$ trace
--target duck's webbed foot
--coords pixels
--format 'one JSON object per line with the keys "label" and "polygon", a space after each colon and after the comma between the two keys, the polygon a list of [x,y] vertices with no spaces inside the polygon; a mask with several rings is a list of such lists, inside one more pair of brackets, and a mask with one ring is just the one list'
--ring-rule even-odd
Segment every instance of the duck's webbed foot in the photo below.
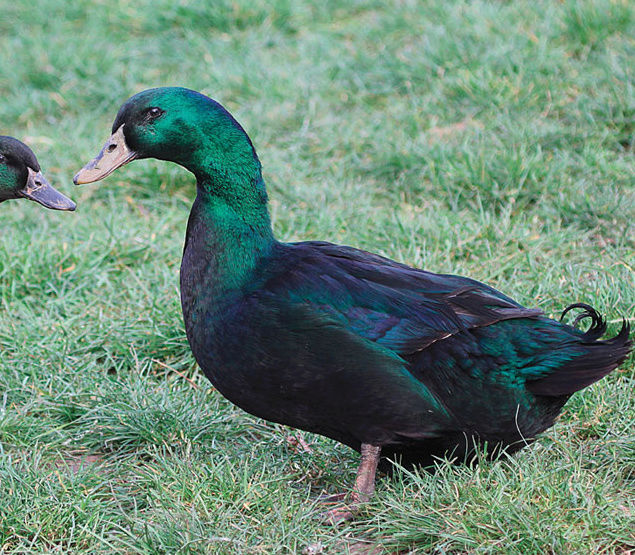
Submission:
{"label": "duck's webbed foot", "polygon": [[[361,505],[369,501],[373,494],[375,489],[375,480],[376,472],[380,457],[381,447],[368,444],[361,444],[361,461],[359,465],[355,482],[355,488],[351,495],[351,499],[349,503],[332,509],[325,513],[325,519],[334,524],[347,521],[352,520],[358,511]],[[341,498],[337,495],[330,498]]]}

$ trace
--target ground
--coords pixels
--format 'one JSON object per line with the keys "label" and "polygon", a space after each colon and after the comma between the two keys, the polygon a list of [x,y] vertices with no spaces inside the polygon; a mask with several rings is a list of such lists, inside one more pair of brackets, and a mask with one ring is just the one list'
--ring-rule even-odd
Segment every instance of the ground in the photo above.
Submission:
{"label": "ground", "polygon": [[418,267],[466,275],[489,283],[529,306],[539,306],[554,317],[570,302],[587,301],[608,317],[610,334],[635,313],[635,185],[633,180],[635,4],[618,0],[401,2],[242,0],[209,3],[168,0],[107,1],[19,0],[3,4],[0,22],[0,133],[17,136],[33,147],[50,182],[79,202],[77,213],[53,213],[27,201],[3,203],[0,233],[0,552],[129,553],[373,553],[394,552],[615,553],[635,549],[635,409],[633,357],[619,370],[571,399],[558,423],[529,449],[473,469],[440,462],[436,473],[401,473],[379,480],[375,497],[354,523],[335,528],[320,521],[319,495],[350,487],[359,456],[333,441],[301,433],[313,453],[286,439],[294,431],[253,418],[226,402],[198,371],[185,339],[178,297],[178,270],[188,211],[194,195],[193,178],[182,169],[162,162],[135,162],[99,184],[73,189],[71,177],[104,144],[118,106],[130,95],[150,86],[181,85],[199,90],[224,103],[251,135],[263,163],[276,235],[285,240],[328,240],[371,250]]}

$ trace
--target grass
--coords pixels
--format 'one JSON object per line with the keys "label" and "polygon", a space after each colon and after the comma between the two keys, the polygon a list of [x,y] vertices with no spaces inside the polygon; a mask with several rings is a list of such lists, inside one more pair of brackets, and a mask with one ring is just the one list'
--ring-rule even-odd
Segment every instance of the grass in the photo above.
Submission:
{"label": "grass", "polygon": [[104,1],[18,0],[4,6],[0,26],[0,132],[24,139],[34,148],[49,180],[79,201],[77,214],[52,213],[26,202],[3,204],[0,244],[0,552],[147,553],[381,553],[385,552],[622,553],[635,549],[635,410],[633,357],[615,373],[572,398],[556,426],[520,454],[471,469],[440,462],[437,473],[405,473],[379,481],[377,495],[355,522],[336,529],[320,522],[318,495],[350,488],[358,457],[325,438],[302,434],[314,453],[303,453],[285,439],[293,431],[251,417],[225,401],[198,372],[186,342],[178,298],[178,270],[188,210],[194,195],[191,177],[182,169],[159,162],[136,162],[101,185],[71,189],[71,175],[102,146],[120,102],[144,88],[167,84],[199,89],[224,103],[249,131],[264,164],[276,234],[284,240],[320,239],[362,247],[419,267],[467,275],[486,281],[521,301],[555,315],[570,302],[588,301],[609,318],[611,334],[635,311],[635,185],[633,180],[635,7],[622,0],[483,2],[311,2],[234,0],[208,4],[173,0]]}

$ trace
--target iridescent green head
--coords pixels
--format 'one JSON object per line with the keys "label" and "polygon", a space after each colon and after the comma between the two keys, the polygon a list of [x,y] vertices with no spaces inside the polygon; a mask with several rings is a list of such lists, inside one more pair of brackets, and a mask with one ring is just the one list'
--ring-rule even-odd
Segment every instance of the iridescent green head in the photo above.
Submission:
{"label": "iridescent green head", "polygon": [[60,193],[51,186],[43,175],[36,157],[30,148],[17,139],[7,136],[0,136],[0,202],[11,199],[26,198],[35,201],[48,208],[69,211],[75,210],[75,203]]}
{"label": "iridescent green head", "polygon": [[87,183],[102,179],[119,167],[135,159],[154,158],[175,162],[192,171],[200,181],[209,181],[219,185],[226,184],[228,177],[239,180],[258,180],[260,176],[260,164],[249,137],[235,119],[217,102],[195,91],[183,88],[167,87],[146,90],[132,97],[121,106],[112,127],[112,135],[96,158],[79,171],[74,180],[76,184]]}

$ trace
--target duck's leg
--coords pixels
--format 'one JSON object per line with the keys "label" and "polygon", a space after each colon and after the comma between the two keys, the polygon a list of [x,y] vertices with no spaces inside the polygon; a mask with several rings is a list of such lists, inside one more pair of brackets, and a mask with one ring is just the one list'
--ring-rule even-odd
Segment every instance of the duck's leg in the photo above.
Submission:
{"label": "duck's leg", "polygon": [[355,490],[352,495],[353,504],[361,504],[369,501],[373,494],[375,489],[375,480],[376,472],[380,457],[381,447],[368,444],[361,444],[361,461],[357,473],[355,484]]}
{"label": "duck's leg", "polygon": [[380,457],[381,447],[368,444],[361,444],[361,461],[359,465],[355,482],[355,488],[352,494],[350,503],[343,507],[334,508],[326,513],[326,517],[330,522],[335,523],[351,520],[362,504],[368,502],[374,493],[376,472]]}

